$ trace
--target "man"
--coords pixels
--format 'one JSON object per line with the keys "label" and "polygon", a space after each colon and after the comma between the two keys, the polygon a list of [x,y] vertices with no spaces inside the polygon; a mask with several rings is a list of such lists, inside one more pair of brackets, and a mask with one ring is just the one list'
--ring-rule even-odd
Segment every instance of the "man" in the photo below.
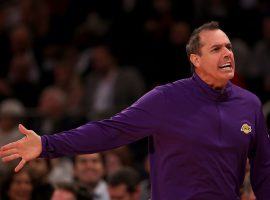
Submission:
{"label": "man", "polygon": [[107,185],[103,179],[102,180],[104,173],[104,163],[102,159],[102,157],[100,153],[96,153],[92,154],[87,154],[79,155],[75,156],[74,161],[74,171],[75,185],[82,190],[85,190],[86,192],[89,196],[93,196],[93,200],[109,200],[109,196],[108,192]]}
{"label": "man", "polygon": [[211,199],[230,200],[239,200],[239,189],[243,181],[247,156],[251,163],[251,180],[256,197],[260,200],[270,199],[270,143],[265,124],[260,102],[256,96],[232,84],[229,80],[233,78],[235,69],[234,58],[230,41],[225,33],[219,29],[218,24],[214,22],[210,22],[201,26],[193,32],[187,46],[187,54],[194,68],[194,75],[190,78],[181,80],[155,88],[144,96],[131,106],[120,113],[109,119],[97,122],[91,122],[78,128],[59,134],[41,137],[19,124],[19,130],[27,136],[20,141],[9,144],[1,148],[1,156],[5,162],[18,158],[23,158],[14,171],[20,170],[26,162],[39,156],[49,158],[79,153],[94,152],[105,150],[129,143],[146,136],[151,136],[150,155],[150,168],[152,192],[151,200],[170,200],[174,199],[189,200],[207,200]]}
{"label": "man", "polygon": [[120,169],[109,176],[108,179],[109,190],[110,198],[112,200],[139,200],[140,198],[139,180],[139,176],[137,172],[134,169],[130,168],[122,168]]}

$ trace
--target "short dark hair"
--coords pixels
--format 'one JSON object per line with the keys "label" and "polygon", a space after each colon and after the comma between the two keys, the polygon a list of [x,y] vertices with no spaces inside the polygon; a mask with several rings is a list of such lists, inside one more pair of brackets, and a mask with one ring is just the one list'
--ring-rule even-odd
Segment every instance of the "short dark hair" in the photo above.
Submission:
{"label": "short dark hair", "polygon": [[73,194],[75,198],[75,199],[82,200],[92,200],[93,198],[89,192],[84,188],[83,188],[78,185],[74,185],[70,183],[62,182],[55,184],[54,186],[54,190],[62,190],[67,191]]}
{"label": "short dark hair", "polygon": [[125,167],[117,171],[108,177],[108,185],[114,187],[124,184],[126,186],[127,190],[129,193],[133,193],[135,192],[140,181],[138,172],[133,169],[129,167]]}
{"label": "short dark hair", "polygon": [[[202,31],[209,30],[215,30],[220,29],[219,24],[219,23],[215,21],[211,21],[211,22],[206,23],[199,27],[195,29],[192,33],[188,42],[186,46],[186,52],[189,60],[190,55],[192,54],[196,54],[201,55],[201,49],[202,45],[200,39],[200,34]],[[193,64],[191,62],[191,67],[194,68]]]}
{"label": "short dark hair", "polygon": [[54,190],[63,190],[67,191],[71,193],[76,197],[77,193],[77,191],[75,187],[71,184],[64,182],[60,182],[54,185]]}
{"label": "short dark hair", "polygon": [[[90,153],[93,154],[98,154],[100,158],[101,162],[104,167],[105,163],[105,161],[104,154],[102,152],[98,152],[96,153]],[[73,161],[73,165],[76,165],[78,161],[78,157],[82,155],[87,155],[85,154],[78,154],[72,157],[71,158],[72,163]]]}

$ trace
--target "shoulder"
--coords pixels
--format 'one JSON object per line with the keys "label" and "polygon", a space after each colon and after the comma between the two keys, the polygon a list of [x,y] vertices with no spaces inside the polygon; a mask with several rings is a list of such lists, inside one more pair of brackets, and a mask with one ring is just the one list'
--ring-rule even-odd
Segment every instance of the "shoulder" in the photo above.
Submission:
{"label": "shoulder", "polygon": [[175,93],[184,92],[184,91],[189,89],[189,87],[192,87],[191,82],[191,78],[185,78],[187,79],[182,79],[172,82],[156,87],[156,89],[160,90],[161,91],[165,94]]}
{"label": "shoulder", "polygon": [[178,99],[178,97],[181,97],[181,99],[189,88],[188,85],[190,85],[189,82],[191,80],[187,79],[182,79],[180,80],[162,85],[157,86],[148,92],[140,98],[137,102],[137,103],[146,102],[157,104],[160,103],[165,103],[169,100],[168,99]]}
{"label": "shoulder", "polygon": [[261,102],[259,98],[253,93],[245,89],[240,87],[233,84],[233,90],[235,95],[233,95],[239,98],[252,105],[252,106],[261,107]]}

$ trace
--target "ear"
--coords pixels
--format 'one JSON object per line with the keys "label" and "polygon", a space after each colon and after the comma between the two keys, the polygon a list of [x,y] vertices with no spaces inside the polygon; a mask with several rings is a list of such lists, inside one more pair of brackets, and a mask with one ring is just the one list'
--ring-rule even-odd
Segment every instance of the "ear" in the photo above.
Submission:
{"label": "ear", "polygon": [[199,67],[200,65],[200,57],[199,56],[195,54],[191,54],[190,56],[190,60],[191,62],[195,67]]}

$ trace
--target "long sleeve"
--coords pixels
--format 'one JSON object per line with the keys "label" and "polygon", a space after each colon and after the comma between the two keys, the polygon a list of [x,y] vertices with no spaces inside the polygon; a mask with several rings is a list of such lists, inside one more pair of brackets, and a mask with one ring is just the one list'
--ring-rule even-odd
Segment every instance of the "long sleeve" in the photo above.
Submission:
{"label": "long sleeve", "polygon": [[109,119],[95,122],[90,122],[75,129],[52,135],[45,135],[41,137],[42,145],[42,152],[40,157],[52,158],[66,155],[70,156],[75,154],[92,153],[110,149],[133,142],[144,137],[154,134],[158,131],[161,123],[164,104],[164,99],[162,91],[157,88],[146,94],[131,106],[119,113]]}
{"label": "long sleeve", "polygon": [[270,199],[270,141],[266,126],[265,120],[263,114],[260,109],[256,115],[256,135],[254,139],[254,141],[253,150],[250,156],[251,172],[251,183],[255,194],[257,199],[260,200],[266,200]]}

